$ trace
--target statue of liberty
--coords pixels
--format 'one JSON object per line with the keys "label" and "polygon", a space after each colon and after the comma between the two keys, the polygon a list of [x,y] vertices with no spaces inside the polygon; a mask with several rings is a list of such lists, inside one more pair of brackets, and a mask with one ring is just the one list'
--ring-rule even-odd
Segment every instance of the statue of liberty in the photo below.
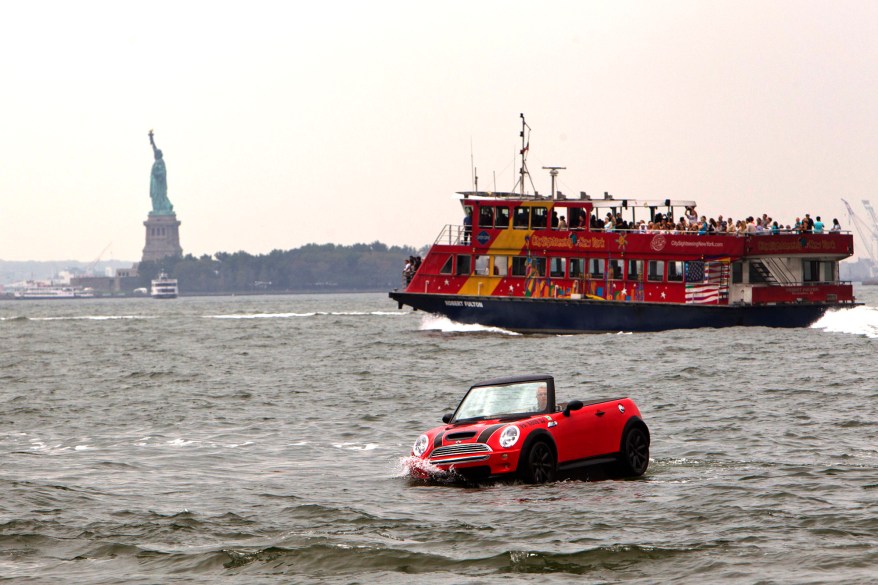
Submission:
{"label": "statue of liberty", "polygon": [[166,169],[161,150],[156,147],[153,137],[153,132],[151,129],[148,135],[153,149],[155,161],[152,167],[150,183],[150,195],[152,202],[152,210],[149,215],[174,215],[173,206],[167,196],[167,182]]}

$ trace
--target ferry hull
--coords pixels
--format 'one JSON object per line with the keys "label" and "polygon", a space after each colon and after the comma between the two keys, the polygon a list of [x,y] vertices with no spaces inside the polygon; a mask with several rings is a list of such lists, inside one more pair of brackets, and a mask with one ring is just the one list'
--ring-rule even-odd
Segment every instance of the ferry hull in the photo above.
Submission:
{"label": "ferry hull", "polygon": [[711,327],[755,326],[776,327],[806,327],[817,321],[831,306],[824,303],[813,303],[739,306],[659,303],[533,298],[493,297],[412,293],[393,291],[388,294],[401,306],[406,305],[418,310],[445,316],[456,322],[492,326],[523,333],[559,333],[627,331],[642,332]]}

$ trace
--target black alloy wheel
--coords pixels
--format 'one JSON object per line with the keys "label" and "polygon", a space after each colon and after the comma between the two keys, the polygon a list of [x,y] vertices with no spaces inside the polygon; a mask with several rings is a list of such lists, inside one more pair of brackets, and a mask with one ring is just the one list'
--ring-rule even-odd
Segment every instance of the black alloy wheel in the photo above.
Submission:
{"label": "black alloy wheel", "polygon": [[554,453],[551,447],[544,441],[540,440],[535,442],[524,455],[523,465],[521,469],[521,478],[524,482],[533,484],[549,482],[555,480],[556,464]]}
{"label": "black alloy wheel", "polygon": [[649,440],[643,429],[639,427],[632,427],[626,434],[622,446],[622,471],[627,475],[640,476],[644,474],[648,467],[649,461]]}

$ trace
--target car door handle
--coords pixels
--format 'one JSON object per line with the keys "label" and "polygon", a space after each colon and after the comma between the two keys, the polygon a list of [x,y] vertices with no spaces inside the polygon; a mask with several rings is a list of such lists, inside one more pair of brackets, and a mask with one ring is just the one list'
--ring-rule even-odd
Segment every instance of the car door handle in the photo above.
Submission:
{"label": "car door handle", "polygon": [[603,411],[598,410],[595,414],[600,417],[601,416],[602,416],[606,413]]}

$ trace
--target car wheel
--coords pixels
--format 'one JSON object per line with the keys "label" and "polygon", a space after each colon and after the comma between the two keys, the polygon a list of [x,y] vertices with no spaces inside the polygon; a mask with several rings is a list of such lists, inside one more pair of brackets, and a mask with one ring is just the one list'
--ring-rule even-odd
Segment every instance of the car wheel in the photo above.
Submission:
{"label": "car wheel", "polygon": [[556,466],[555,456],[552,448],[544,441],[540,440],[533,443],[529,449],[524,453],[519,475],[522,481],[535,484],[549,482],[555,480]]}
{"label": "car wheel", "polygon": [[649,441],[648,437],[643,429],[635,426],[628,430],[622,442],[621,457],[620,463],[622,472],[627,475],[640,476],[644,474],[647,469],[649,462]]}

